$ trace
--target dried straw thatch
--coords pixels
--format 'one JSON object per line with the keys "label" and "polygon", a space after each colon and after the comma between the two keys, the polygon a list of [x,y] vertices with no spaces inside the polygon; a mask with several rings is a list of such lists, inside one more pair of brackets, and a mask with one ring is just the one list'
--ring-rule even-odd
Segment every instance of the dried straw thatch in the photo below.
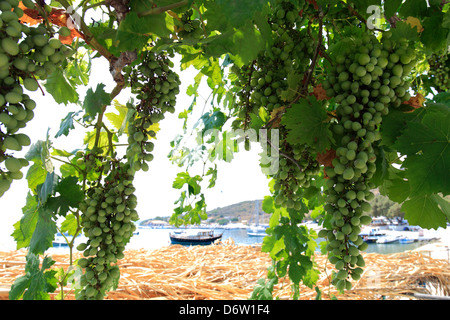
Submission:
{"label": "dried straw thatch", "polygon": [[[236,299],[248,299],[258,279],[265,277],[267,268],[271,261],[267,254],[261,252],[260,247],[246,246],[238,246],[231,243],[223,243],[210,246],[185,247],[176,245],[150,251],[144,250],[128,250],[125,258],[120,261],[121,277],[118,290],[108,293],[107,299],[125,300],[158,299],[211,299],[215,300]],[[362,278],[354,284],[354,289],[339,295],[329,281],[332,269],[325,256],[317,255],[315,261],[321,273],[317,283],[322,291],[322,298],[327,299],[334,295],[341,299],[391,299],[412,298],[411,294],[418,293],[438,294],[439,295],[450,296],[450,265],[448,261],[433,259],[416,251],[411,251],[400,254],[385,255],[377,254],[365,254],[366,267]],[[0,298],[7,299],[7,291],[16,278],[24,273],[25,250],[8,252],[0,252]],[[273,293],[283,299],[290,299],[290,290],[289,280],[285,279],[276,286]],[[68,255],[55,255],[51,256],[56,262],[55,267],[68,267]],[[302,286],[300,299],[314,299],[316,295],[315,290]],[[68,299],[73,299],[73,295],[68,295]]]}

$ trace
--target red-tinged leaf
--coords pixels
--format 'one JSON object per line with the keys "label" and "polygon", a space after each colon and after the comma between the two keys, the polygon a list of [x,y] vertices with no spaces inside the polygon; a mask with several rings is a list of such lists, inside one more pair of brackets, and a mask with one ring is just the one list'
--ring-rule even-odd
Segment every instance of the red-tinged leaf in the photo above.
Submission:
{"label": "red-tinged leaf", "polygon": [[[75,23],[68,13],[63,9],[52,8],[52,10],[47,18],[52,24],[57,25],[61,27],[66,26],[70,26],[71,32],[70,36],[64,37],[60,36],[59,38],[63,44],[72,44],[73,39],[76,37],[80,38],[85,39],[84,35],[80,31],[73,27]],[[38,10],[26,8],[20,1],[19,6],[23,11],[24,15],[19,19],[22,23],[26,23],[31,26],[41,23],[45,19],[39,14]]]}
{"label": "red-tinged leaf", "polygon": [[59,35],[59,40],[60,40],[62,44],[68,44],[68,45],[72,44],[74,38],[78,37],[79,38],[85,39],[84,35],[74,28],[74,29],[69,30],[71,31],[71,34],[68,36],[63,36]]}
{"label": "red-tinged leaf", "polygon": [[322,84],[320,84],[315,87],[314,88],[312,93],[311,94],[315,96],[317,100],[327,100],[332,99],[326,95],[326,91],[323,87]]}
{"label": "red-tinged leaf", "polygon": [[332,162],[336,157],[336,151],[332,149],[328,150],[325,151],[325,152],[317,154],[317,160],[319,163],[320,164],[325,166],[326,167],[333,167]]}

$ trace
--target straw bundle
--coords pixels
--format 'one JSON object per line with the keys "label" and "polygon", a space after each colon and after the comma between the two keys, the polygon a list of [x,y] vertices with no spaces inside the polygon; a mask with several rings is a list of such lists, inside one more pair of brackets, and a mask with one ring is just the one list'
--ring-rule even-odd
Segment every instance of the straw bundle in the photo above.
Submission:
{"label": "straw bundle", "polygon": [[[176,245],[150,251],[142,250],[128,250],[120,263],[121,276],[118,289],[108,293],[106,299],[123,300],[162,299],[210,299],[214,300],[249,299],[257,280],[266,276],[267,268],[271,261],[267,254],[261,252],[260,247],[238,246],[229,242],[210,246],[185,247]],[[392,299],[411,298],[411,293],[426,293],[450,296],[450,265],[448,261],[433,259],[418,252],[411,251],[406,253],[389,255],[373,254],[365,254],[366,267],[363,275],[359,281],[355,281],[353,289],[340,295],[330,284],[332,265],[328,263],[325,256],[316,255],[315,262],[321,272],[317,284],[322,291],[322,299],[328,299],[334,295],[341,299]],[[0,252],[0,300],[7,298],[7,291],[16,278],[23,274],[26,251]],[[274,290],[274,294],[282,299],[289,299],[291,292],[289,279],[282,279]],[[300,290],[300,299],[315,299],[316,290],[302,286]],[[68,266],[68,255],[52,255],[58,268]],[[74,299],[73,295],[68,295],[67,299]]]}

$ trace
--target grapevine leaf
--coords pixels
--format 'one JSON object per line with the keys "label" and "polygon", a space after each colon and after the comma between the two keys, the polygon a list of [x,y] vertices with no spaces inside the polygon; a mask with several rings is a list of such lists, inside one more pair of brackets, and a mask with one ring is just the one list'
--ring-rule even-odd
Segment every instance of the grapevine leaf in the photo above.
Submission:
{"label": "grapevine leaf", "polygon": [[69,214],[67,215],[66,215],[65,219],[61,224],[61,232],[65,233],[66,232],[70,235],[74,236],[78,229],[78,223],[76,218],[73,214]]}
{"label": "grapevine leaf", "polygon": [[331,147],[332,135],[328,118],[327,112],[314,96],[311,96],[309,100],[303,99],[299,104],[294,104],[291,108],[287,110],[282,120],[282,124],[289,130],[287,137],[287,141],[292,144],[306,144],[315,149],[319,152],[323,152]]}
{"label": "grapevine leaf", "polygon": [[[406,0],[402,5],[402,6],[399,11],[399,13],[402,17],[406,18],[410,16],[417,17],[424,17],[427,11],[427,1],[425,0]],[[388,2],[390,1],[385,1]]]}
{"label": "grapevine leaf", "polygon": [[208,21],[207,28],[211,30],[217,30],[222,33],[235,27],[237,28],[245,24],[254,17],[255,13],[263,11],[263,9],[267,1],[263,0],[219,0],[215,1],[207,1],[204,5],[207,10],[204,15],[204,18]]}
{"label": "grapevine leaf", "polygon": [[50,74],[49,74],[44,85],[47,91],[53,96],[54,100],[58,103],[63,103],[66,105],[69,103],[77,103],[79,99],[78,94],[76,90],[67,80],[61,68],[58,68]]}
{"label": "grapevine leaf", "polygon": [[[142,48],[147,42],[150,36],[146,34],[148,28],[146,24],[147,24],[147,20],[139,18],[136,12],[132,11],[127,14],[125,19],[121,22],[117,30],[116,41],[119,42],[117,46],[119,50],[134,50],[138,48]],[[165,22],[163,18],[162,24],[165,26]],[[157,17],[152,19],[158,19]],[[159,16],[164,16],[162,15],[156,15]]]}
{"label": "grapevine leaf", "polygon": [[105,92],[104,87],[106,86],[102,83],[99,83],[96,88],[95,93],[90,87],[88,90],[83,104],[83,108],[90,117],[94,118],[97,114],[101,112],[103,106],[111,104],[111,99],[109,94]]}
{"label": "grapevine leaf", "polygon": [[388,1],[384,1],[384,9],[385,15],[387,19],[391,18],[393,15],[397,13],[403,1],[401,0],[392,0]]}
{"label": "grapevine leaf", "polygon": [[56,222],[52,218],[52,212],[48,209],[43,207],[39,207],[37,211],[38,216],[36,226],[30,241],[30,251],[36,254],[43,254],[48,248],[52,247],[52,243],[55,235],[57,231]]}
{"label": "grapevine leaf", "polygon": [[14,224],[14,230],[12,236],[17,244],[17,249],[28,247],[36,225],[37,219],[38,202],[37,198],[30,193],[28,193],[26,199],[26,203],[22,210],[23,216],[19,221]]}
{"label": "grapevine leaf", "polygon": [[26,257],[25,275],[17,278],[11,287],[9,295],[9,300],[19,300],[22,296],[24,300],[50,300],[49,293],[54,292],[57,287],[57,279],[55,278],[56,270],[47,270],[56,262],[47,256],[43,259],[41,268],[39,268],[40,264],[39,256],[29,251]]}
{"label": "grapevine leaf", "polygon": [[127,107],[121,104],[116,100],[114,100],[113,103],[115,107],[118,112],[118,114],[112,112],[104,114],[114,127],[118,130],[119,134],[123,133],[127,133],[127,128],[126,124],[134,113],[133,109]]}
{"label": "grapevine leaf", "polygon": [[36,191],[38,195],[39,199],[41,205],[44,205],[46,203],[49,196],[54,194],[55,192],[56,187],[58,183],[58,177],[55,173],[54,171],[50,173],[48,171],[44,182],[36,187]]}
{"label": "grapevine leaf", "polygon": [[403,38],[407,39],[411,41],[417,41],[419,34],[418,35],[419,30],[417,26],[412,26],[412,25],[408,23],[403,21],[399,21],[396,25],[396,27],[392,32],[392,38],[391,36],[392,41],[397,41]]}
{"label": "grapevine leaf", "polygon": [[385,179],[381,189],[389,198],[389,199],[398,203],[401,203],[407,199],[410,193],[410,189],[409,182],[399,177],[391,171],[393,170],[390,168],[389,175],[389,179]]}
{"label": "grapevine leaf", "polygon": [[77,113],[73,112],[69,112],[65,118],[61,120],[60,128],[56,134],[55,137],[56,138],[63,135],[68,136],[70,130],[75,128],[73,122],[73,116]]}
{"label": "grapevine leaf", "polygon": [[293,283],[297,284],[301,281],[305,274],[305,269],[301,266],[299,265],[298,261],[295,260],[297,259],[293,259],[289,266],[289,277],[293,282]]}
{"label": "grapevine leaf", "polygon": [[77,184],[78,178],[74,176],[70,176],[61,180],[56,187],[55,191],[59,193],[59,196],[53,197],[48,199],[47,208],[51,209],[54,213],[63,216],[65,216],[69,210],[70,207],[77,208],[79,203],[85,198],[85,194],[81,191],[81,187]]}
{"label": "grapevine leaf", "polygon": [[405,217],[411,225],[417,225],[423,228],[428,229],[436,229],[440,227],[445,228],[446,226],[446,218],[450,220],[450,216],[448,214],[448,206],[445,207],[447,215],[439,208],[439,206],[443,200],[440,200],[438,195],[424,195],[417,197],[412,198],[404,202],[401,208],[405,213]]}
{"label": "grapevine leaf", "polygon": [[29,167],[26,177],[28,184],[28,188],[34,192],[35,188],[36,189],[37,185],[44,183],[46,176],[47,172],[43,166],[42,167],[42,162],[39,160]]}
{"label": "grapevine leaf", "polygon": [[265,196],[263,201],[262,204],[262,210],[266,213],[271,214],[275,212],[274,205],[274,200],[272,196]]}
{"label": "grapevine leaf", "polygon": [[200,193],[201,187],[198,183],[203,179],[198,175],[192,177],[186,172],[179,172],[173,183],[173,187],[177,189],[181,189],[186,183],[188,185],[189,195],[196,195]]}
{"label": "grapevine leaf", "polygon": [[226,121],[226,115],[222,112],[219,110],[215,110],[217,111],[205,113],[201,117],[201,119],[204,125],[204,127],[202,131],[202,133],[204,133],[209,130],[217,129],[220,130]]}
{"label": "grapevine leaf", "polygon": [[215,185],[217,178],[217,164],[215,164],[214,168],[210,167],[205,175],[206,176],[207,176],[211,175],[211,179],[210,177],[208,188],[213,188]]}
{"label": "grapevine leaf", "polygon": [[421,42],[428,48],[435,52],[445,48],[447,43],[447,39],[450,30],[446,28],[442,27],[443,21],[443,13],[437,14],[437,13],[430,17],[426,17],[423,21],[423,26],[424,30],[421,36]]}
{"label": "grapevine leaf", "polygon": [[399,138],[395,144],[397,150],[408,156],[402,166],[408,169],[407,174],[411,187],[411,196],[420,195],[428,195],[441,192],[445,195],[450,194],[450,185],[448,181],[448,177],[444,173],[450,172],[450,111],[445,114],[438,112],[430,112],[424,116],[421,123],[409,122],[407,128]]}

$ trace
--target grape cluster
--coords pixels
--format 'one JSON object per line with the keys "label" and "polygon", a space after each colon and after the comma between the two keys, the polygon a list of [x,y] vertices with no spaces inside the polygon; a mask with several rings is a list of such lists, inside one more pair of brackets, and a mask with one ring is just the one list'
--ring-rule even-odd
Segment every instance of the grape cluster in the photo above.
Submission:
{"label": "grape cluster", "polygon": [[299,16],[299,12],[303,6],[302,1],[300,7],[294,6],[291,2],[281,1],[273,8],[273,13],[268,20],[272,30],[273,45],[258,56],[256,60],[250,65],[245,67],[240,70],[236,70],[238,77],[236,84],[243,89],[238,95],[240,100],[246,107],[245,111],[257,113],[260,107],[266,108],[269,112],[285,105],[289,98],[289,93],[286,93],[289,87],[289,80],[287,76],[303,75],[309,65],[310,60],[314,52],[314,42],[308,35],[306,29],[300,29],[296,27],[303,22],[303,18]]}
{"label": "grape cluster", "polygon": [[326,204],[324,208],[330,218],[329,223],[318,235],[328,240],[327,249],[330,254],[330,259],[338,271],[333,281],[339,290],[352,288],[348,277],[359,280],[365,261],[359,252],[366,249],[367,245],[359,235],[362,225],[370,223],[371,218],[364,213],[371,211],[370,201],[374,196],[371,190],[374,186],[370,181],[376,169],[376,145],[380,138],[378,129],[384,115],[389,114],[389,107],[398,107],[404,101],[409,100],[409,84],[403,78],[409,75],[416,62],[414,50],[408,46],[408,41],[391,41],[391,32],[384,32],[381,43],[372,35],[367,35],[360,39],[348,41],[346,48],[335,57],[335,64],[330,67],[328,77],[323,84],[328,96],[334,97],[338,105],[336,109],[336,121],[332,126],[337,144],[336,155],[331,167],[325,167],[328,177],[326,193]]}
{"label": "grape cluster", "polygon": [[80,205],[80,209],[83,213],[81,223],[84,233],[88,239],[86,243],[82,243],[77,246],[78,251],[83,251],[84,258],[79,259],[78,265],[86,270],[80,280],[83,288],[79,294],[78,299],[101,299],[119,277],[119,270],[115,263],[124,257],[124,250],[136,227],[133,222],[139,219],[136,209],[137,199],[134,193],[135,189],[132,184],[133,176],[128,166],[112,160],[107,166],[112,169],[102,185],[100,182],[88,189],[86,198]]}
{"label": "grape cluster", "polygon": [[137,94],[137,97],[140,101],[128,124],[128,141],[129,145],[126,152],[127,158],[135,171],[141,170],[148,171],[148,166],[147,162],[152,161],[153,157],[152,153],[154,145],[149,139],[154,137],[156,134],[152,127],[164,118],[164,113],[167,112],[173,113],[175,111],[176,97],[179,92],[179,86],[181,82],[177,73],[171,70],[173,64],[167,55],[161,54],[156,54],[150,51],[146,51],[141,63],[136,67],[127,69],[129,76],[132,92]]}
{"label": "grape cluster", "polygon": [[198,19],[191,19],[194,10],[190,9],[189,10],[185,12],[182,16],[180,21],[182,25],[179,32],[177,34],[178,37],[182,39],[199,39],[201,38],[203,34],[203,30],[201,25],[201,21]]}
{"label": "grape cluster", "polygon": [[[319,163],[316,160],[312,155],[309,147],[305,145],[298,145],[292,146],[284,142],[280,150],[282,154],[279,164],[280,169],[277,173],[273,175],[274,182],[274,200],[276,205],[282,206],[291,209],[300,210],[302,206],[302,197],[304,189],[309,187],[313,178],[319,173],[320,169]],[[285,158],[287,154],[289,158]]]}
{"label": "grape cluster", "polygon": [[444,92],[450,90],[450,60],[447,51],[447,53],[440,55],[436,54],[432,54],[429,60],[430,69],[429,73],[432,77],[437,89]]}
{"label": "grape cluster", "polygon": [[[42,25],[35,27],[29,27],[23,24],[18,20],[25,14],[19,6],[19,0],[1,0],[0,5],[0,130],[0,164],[4,164],[4,168],[0,167],[0,197],[10,188],[12,180],[22,178],[21,168],[28,166],[28,161],[23,158],[15,158],[12,152],[22,150],[24,146],[29,146],[31,142],[28,136],[18,131],[26,126],[26,123],[34,117],[34,110],[36,103],[24,92],[24,88],[29,91],[36,91],[39,87],[37,79],[44,79],[64,61],[69,51],[58,39],[49,37],[47,28]],[[25,1],[29,6],[35,4]]]}

